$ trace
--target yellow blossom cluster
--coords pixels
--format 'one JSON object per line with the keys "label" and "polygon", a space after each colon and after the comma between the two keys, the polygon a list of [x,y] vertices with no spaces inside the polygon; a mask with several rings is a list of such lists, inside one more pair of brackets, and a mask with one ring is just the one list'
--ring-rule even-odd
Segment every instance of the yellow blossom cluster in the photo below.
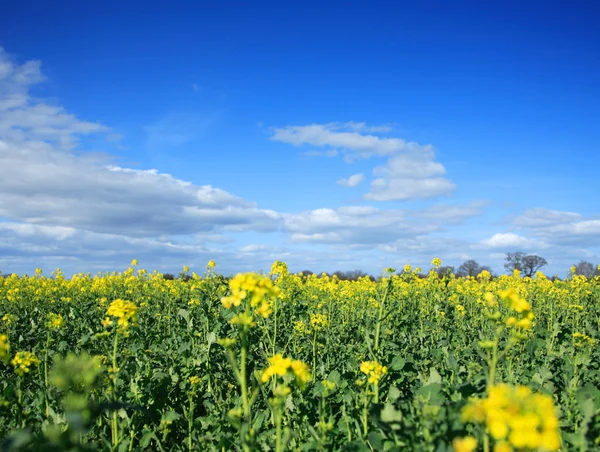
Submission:
{"label": "yellow blossom cluster", "polygon": [[49,313],[47,316],[47,320],[46,324],[47,328],[53,330],[57,330],[61,329],[64,324],[64,320],[62,316],[62,315],[54,313]]}
{"label": "yellow blossom cluster", "polygon": [[453,448],[454,452],[474,452],[476,449],[478,444],[477,439],[471,436],[469,436],[462,438],[456,438],[453,442]]}
{"label": "yellow blossom cluster", "polygon": [[12,359],[11,363],[15,369],[15,373],[21,376],[25,374],[30,372],[31,367],[40,363],[39,359],[35,355],[34,353],[27,351],[16,352],[16,356]]}
{"label": "yellow blossom cluster", "polygon": [[304,320],[298,320],[300,321],[295,321],[293,322],[294,332],[295,332],[301,335],[304,334],[308,334],[309,332],[308,326]]}
{"label": "yellow blossom cluster", "polygon": [[529,387],[523,386],[513,386],[503,383],[491,387],[487,398],[481,399],[472,398],[462,411],[462,420],[485,424],[490,434],[496,442],[494,451],[530,450],[555,451],[560,448],[560,438],[557,414],[551,396],[539,393],[533,393]]}
{"label": "yellow blossom cluster", "polygon": [[261,376],[261,381],[264,383],[268,382],[274,375],[283,376],[290,372],[294,375],[299,386],[304,387],[311,379],[310,371],[308,365],[301,361],[283,357],[281,354],[277,354],[268,359],[270,365],[263,372]]}
{"label": "yellow blossom cluster", "polygon": [[244,312],[234,315],[230,322],[233,325],[238,325],[244,327],[254,327],[256,324],[252,316]]}
{"label": "yellow blossom cluster", "polygon": [[[524,329],[530,329],[532,325],[532,321],[534,317],[531,306],[524,298],[519,295],[513,287],[498,291],[498,295],[508,304],[509,309],[516,312],[519,316],[511,316],[506,319],[506,325],[509,327],[516,327]],[[491,305],[493,302],[493,295],[490,293],[486,293],[486,298]]]}
{"label": "yellow blossom cluster", "polygon": [[9,354],[10,348],[10,346],[8,340],[8,336],[5,334],[0,334],[0,361],[2,361],[6,359]]}
{"label": "yellow blossom cluster", "polygon": [[368,378],[368,382],[373,384],[378,385],[380,380],[388,371],[387,367],[382,365],[376,361],[366,361],[361,363],[360,367],[360,371],[365,374]]}
{"label": "yellow blossom cluster", "polygon": [[[274,286],[272,281],[268,278],[255,273],[247,273],[243,274],[239,274],[228,283],[231,291],[231,295],[226,297],[221,297],[221,302],[225,308],[229,309],[233,306],[239,306],[243,300],[249,300],[251,307],[256,308],[256,312],[264,318],[268,317],[272,311],[271,306],[267,299],[270,296],[274,297],[279,295],[280,291],[278,287]],[[238,319],[246,321],[246,319]],[[241,323],[237,320],[236,323]]]}
{"label": "yellow blossom cluster", "polygon": [[2,321],[8,326],[16,320],[16,316],[11,314],[6,314],[2,317]]}
{"label": "yellow blossom cluster", "polygon": [[106,312],[108,317],[102,322],[105,327],[113,324],[109,317],[117,317],[117,327],[123,331],[126,331],[131,322],[133,325],[137,319],[137,307],[133,302],[116,298],[109,306]]}
{"label": "yellow blossom cluster", "polygon": [[197,376],[192,376],[188,378],[188,382],[193,386],[196,386],[202,382],[201,378]]}
{"label": "yellow blossom cluster", "polygon": [[329,322],[326,316],[322,314],[312,314],[310,320],[310,324],[313,330],[316,331],[322,330],[328,326]]}
{"label": "yellow blossom cluster", "polygon": [[577,332],[576,331],[573,335],[574,345],[580,347],[582,347],[586,345],[593,346],[595,345],[596,341],[589,336],[585,334]]}
{"label": "yellow blossom cluster", "polygon": [[275,261],[272,265],[270,273],[271,275],[275,275],[284,276],[288,274],[289,274],[288,268],[286,263],[282,261]]}

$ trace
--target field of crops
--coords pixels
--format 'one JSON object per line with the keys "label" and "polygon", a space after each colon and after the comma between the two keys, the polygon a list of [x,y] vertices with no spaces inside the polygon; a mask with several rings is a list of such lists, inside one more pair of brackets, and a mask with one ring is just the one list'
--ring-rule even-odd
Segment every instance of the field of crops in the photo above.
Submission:
{"label": "field of crops", "polygon": [[438,277],[434,271],[422,279],[408,266],[398,272],[389,268],[380,280],[339,281],[335,278],[289,274],[284,263],[276,262],[269,274],[243,274],[229,279],[217,274],[212,260],[202,275],[193,274],[173,280],[137,268],[135,260],[126,272],[99,276],[77,275],[67,280],[62,274],[0,277],[0,436],[7,450],[404,450],[425,451],[600,450],[600,280],[577,276],[552,282],[539,272],[533,279],[517,275],[493,278],[485,271],[476,278]]}

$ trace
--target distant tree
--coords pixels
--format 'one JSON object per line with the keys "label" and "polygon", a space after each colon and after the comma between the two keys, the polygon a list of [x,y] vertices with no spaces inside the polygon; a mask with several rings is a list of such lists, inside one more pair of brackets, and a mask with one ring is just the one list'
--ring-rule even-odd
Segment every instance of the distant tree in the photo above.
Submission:
{"label": "distant tree", "polygon": [[446,277],[450,277],[454,274],[454,270],[455,270],[453,266],[441,266],[436,269],[435,270],[438,276],[438,277],[442,278],[448,276]]}
{"label": "distant tree", "polygon": [[175,278],[175,276],[174,275],[169,273],[165,273],[164,275],[163,273],[163,279],[168,280],[174,280]]}
{"label": "distant tree", "polygon": [[362,271],[363,270],[356,270],[352,271],[337,271],[332,274],[337,277],[340,280],[346,280],[355,281],[362,277],[368,276],[370,279],[374,279],[372,276],[367,273]]}
{"label": "distant tree", "polygon": [[547,262],[545,258],[535,255],[527,255],[523,260],[523,267],[522,271],[525,277],[531,277],[538,271],[543,267],[547,265]]}
{"label": "distant tree", "polygon": [[587,278],[593,277],[597,274],[597,270],[591,262],[581,260],[575,267],[575,275],[579,275],[584,276]]}
{"label": "distant tree", "polygon": [[518,270],[526,277],[531,277],[539,270],[548,264],[545,258],[535,255],[528,255],[522,252],[516,252],[514,253],[507,253],[505,260],[506,260],[505,269],[510,272]]}
{"label": "distant tree", "polygon": [[504,266],[507,272],[512,272],[516,270],[522,271],[523,267],[523,259],[527,254],[523,252],[516,252],[514,253],[507,253],[505,258],[506,264],[505,262]]}
{"label": "distant tree", "polygon": [[309,270],[304,270],[300,272],[303,276],[308,277],[306,276],[310,276],[314,274],[315,273]]}
{"label": "distant tree", "polygon": [[476,276],[480,273],[481,265],[476,261],[472,259],[466,261],[460,265],[457,272],[457,276],[463,277],[472,276]]}
{"label": "distant tree", "polygon": [[457,271],[457,276],[461,277],[474,276],[478,276],[483,270],[488,271],[491,275],[493,270],[488,266],[484,266],[480,265],[477,261],[471,259],[466,261],[460,265]]}

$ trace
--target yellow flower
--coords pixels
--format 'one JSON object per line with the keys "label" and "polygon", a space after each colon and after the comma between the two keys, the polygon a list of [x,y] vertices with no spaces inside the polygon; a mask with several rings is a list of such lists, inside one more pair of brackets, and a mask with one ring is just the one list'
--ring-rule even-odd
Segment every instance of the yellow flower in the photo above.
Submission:
{"label": "yellow flower", "polygon": [[17,318],[15,315],[10,314],[6,314],[2,317],[2,321],[6,323],[7,326],[14,322]]}
{"label": "yellow flower", "polygon": [[218,344],[226,348],[230,348],[236,343],[236,339],[230,338],[221,338],[217,340]]}
{"label": "yellow flower", "polygon": [[272,265],[270,273],[272,274],[270,275],[275,275],[284,276],[289,274],[288,268],[286,263],[282,261],[275,261]]}
{"label": "yellow flower", "polygon": [[496,452],[512,452],[513,450],[509,443],[505,441],[500,441],[495,444],[494,447],[493,451]]}
{"label": "yellow flower", "polygon": [[271,305],[267,302],[263,302],[256,311],[256,312],[264,318],[268,318],[272,311]]}
{"label": "yellow flower", "polygon": [[214,260],[210,260],[207,264],[206,267],[207,269],[211,269],[216,267],[216,264]]}
{"label": "yellow flower", "polygon": [[311,378],[309,367],[302,361],[284,357],[280,354],[277,354],[268,359],[270,365],[263,372],[261,376],[261,381],[264,383],[268,382],[273,376],[284,376],[289,370],[293,373],[299,386],[303,388]]}
{"label": "yellow flower", "polygon": [[130,323],[134,323],[137,318],[137,306],[133,302],[120,299],[116,299],[111,303],[106,312],[108,316],[118,317],[117,326],[124,331],[127,329]]}
{"label": "yellow flower", "polygon": [[130,265],[133,267],[137,266],[138,264],[138,260],[136,259],[134,259],[132,260]]}
{"label": "yellow flower", "polygon": [[456,452],[472,452],[476,450],[477,446],[477,441],[473,436],[469,436],[462,438],[456,438],[453,442],[453,450]]}
{"label": "yellow flower", "polygon": [[532,323],[530,319],[528,318],[524,318],[520,320],[519,320],[516,324],[517,327],[525,329],[530,329],[532,325]]}
{"label": "yellow flower", "polygon": [[230,323],[233,325],[237,325],[244,326],[253,327],[256,325],[254,321],[252,316],[245,313],[240,313],[236,315],[231,319]]}
{"label": "yellow flower", "polygon": [[324,388],[327,392],[330,392],[334,390],[336,385],[335,384],[335,383],[326,379],[322,381],[322,384]]}
{"label": "yellow flower", "polygon": [[22,376],[27,373],[29,373],[31,367],[40,363],[39,359],[32,352],[26,351],[17,352],[11,363],[15,369],[15,373],[20,376]]}
{"label": "yellow flower", "polygon": [[366,375],[369,383],[374,383],[372,384],[378,385],[381,378],[388,371],[387,367],[382,365],[376,361],[366,361],[361,363],[360,367],[360,371]]}
{"label": "yellow flower", "polygon": [[261,382],[265,383],[270,380],[271,377],[275,375],[284,376],[287,372],[291,365],[292,361],[290,358],[284,358],[282,354],[277,354],[272,357],[268,359],[270,366],[264,370],[261,377]]}
{"label": "yellow flower", "polygon": [[47,317],[47,322],[46,324],[48,328],[54,330],[58,330],[64,325],[64,321],[63,317],[59,314],[51,313],[49,313]]}
{"label": "yellow flower", "polygon": [[188,273],[189,271],[189,267],[187,266],[183,266],[183,271],[184,273]]}
{"label": "yellow flower", "polygon": [[113,323],[109,317],[106,317],[101,323],[103,327],[107,328],[113,324],[111,323]]}
{"label": "yellow flower", "polygon": [[472,421],[486,424],[491,436],[497,441],[497,447],[493,450],[502,452],[512,450],[511,448],[533,450],[542,449],[546,451],[556,451],[560,446],[560,439],[557,414],[551,397],[546,395],[532,392],[530,388],[523,386],[514,387],[507,384],[501,384],[490,387],[487,398],[481,399],[471,399],[461,412],[463,421]]}
{"label": "yellow flower", "polygon": [[192,376],[188,378],[188,382],[193,386],[200,384],[201,380],[201,378],[197,376]]}
{"label": "yellow flower", "polygon": [[441,259],[437,257],[436,257],[431,261],[431,265],[435,268],[439,268],[441,265]]}
{"label": "yellow flower", "polygon": [[268,278],[255,273],[247,273],[245,274],[239,274],[230,281],[229,285],[231,292],[230,296],[221,298],[222,305],[228,309],[234,306],[239,306],[243,300],[249,299],[251,306],[255,307],[262,303],[269,296],[275,296],[279,295],[280,291],[279,287],[274,286],[272,281]]}
{"label": "yellow flower", "polygon": [[309,368],[307,364],[299,360],[293,360],[291,364],[291,369],[295,376],[298,384],[302,388],[311,380],[311,376]]}
{"label": "yellow flower", "polygon": [[2,361],[6,359],[9,354],[10,348],[10,346],[8,340],[8,336],[5,334],[0,334],[0,361]]}
{"label": "yellow flower", "polygon": [[323,329],[328,326],[329,322],[326,316],[322,314],[313,314],[310,319],[310,323],[313,329],[313,330],[318,331]]}

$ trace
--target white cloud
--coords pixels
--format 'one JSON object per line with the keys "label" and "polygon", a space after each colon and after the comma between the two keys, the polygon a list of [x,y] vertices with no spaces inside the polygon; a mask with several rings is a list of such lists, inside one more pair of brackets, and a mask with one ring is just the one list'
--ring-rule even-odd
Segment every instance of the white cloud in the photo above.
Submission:
{"label": "white cloud", "polygon": [[583,218],[580,214],[572,212],[564,212],[539,208],[531,208],[533,209],[528,209],[521,215],[515,218],[513,222],[516,226],[527,227],[542,227],[575,222]]}
{"label": "white cloud", "polygon": [[[275,212],[258,208],[255,204],[208,185],[197,185],[154,170],[143,170],[107,165],[108,156],[82,152],[77,148],[80,136],[92,134],[111,135],[112,131],[104,125],[79,120],[59,106],[52,106],[30,95],[29,88],[43,80],[38,62],[31,62],[20,65],[12,61],[5,52],[0,51],[0,129],[0,217],[36,225],[68,227],[103,234],[116,234],[133,237],[154,237],[162,235],[182,235],[223,230],[238,231],[270,231],[278,228],[280,216]],[[19,97],[19,102],[10,100]]]}
{"label": "white cloud", "polygon": [[326,151],[310,150],[306,151],[302,154],[308,157],[335,157],[339,154],[338,150],[334,149],[324,150]]}
{"label": "white cloud", "polygon": [[334,209],[323,208],[296,214],[284,214],[284,229],[289,233],[293,241],[327,244],[343,244],[347,246],[358,246],[389,243],[401,238],[423,235],[439,229],[439,225],[431,221],[424,222],[414,218],[410,212],[402,210],[383,210],[368,206],[351,206]]}
{"label": "white cloud", "polygon": [[487,202],[481,201],[474,201],[466,205],[444,205],[440,204],[434,205],[426,209],[414,212],[414,216],[444,223],[458,223],[466,219],[479,216],[483,213],[483,209],[487,204]]}
{"label": "white cloud", "polygon": [[[343,123],[316,124],[301,126],[289,126],[273,129],[272,139],[297,146],[309,145],[324,148],[324,153],[333,150],[343,152],[345,161],[349,163],[357,159],[365,159],[373,157],[388,157],[385,165],[376,167],[372,172],[377,178],[371,182],[370,191],[365,194],[363,198],[374,201],[395,201],[442,196],[451,194],[456,186],[445,177],[446,170],[443,165],[435,160],[435,151],[432,145],[421,145],[415,142],[408,142],[400,138],[382,137],[375,134],[392,130],[389,126],[369,127],[362,123],[349,122]],[[337,184],[349,186],[346,179],[340,179]]]}
{"label": "white cloud", "polygon": [[364,127],[360,127],[360,123],[346,123],[315,124],[303,126],[288,126],[281,128],[274,128],[272,138],[274,140],[298,146],[307,144],[313,146],[339,148],[351,152],[352,158],[367,158],[377,155],[382,156],[391,155],[398,152],[410,150],[419,144],[411,143],[398,138],[383,138],[370,134],[366,135],[359,133],[364,131]]}
{"label": "white cloud", "polygon": [[347,187],[355,187],[359,185],[364,179],[364,174],[360,173],[358,174],[354,174],[347,178],[342,178],[337,181],[337,184]]}
{"label": "white cloud", "polygon": [[249,244],[251,245],[246,245],[239,248],[239,251],[242,253],[254,254],[255,253],[279,253],[281,254],[285,251],[281,247],[263,244]]}
{"label": "white cloud", "polygon": [[490,248],[520,248],[529,249],[537,245],[536,241],[522,236],[514,233],[497,233],[488,239],[482,240],[481,243],[483,245]]}
{"label": "white cloud", "polygon": [[596,217],[585,217],[578,213],[558,211],[539,208],[527,209],[523,214],[517,217],[513,220],[513,224],[520,228],[527,229],[529,233],[541,239],[550,244],[561,246],[563,245],[576,246],[585,248],[590,247],[600,246],[600,220]]}

